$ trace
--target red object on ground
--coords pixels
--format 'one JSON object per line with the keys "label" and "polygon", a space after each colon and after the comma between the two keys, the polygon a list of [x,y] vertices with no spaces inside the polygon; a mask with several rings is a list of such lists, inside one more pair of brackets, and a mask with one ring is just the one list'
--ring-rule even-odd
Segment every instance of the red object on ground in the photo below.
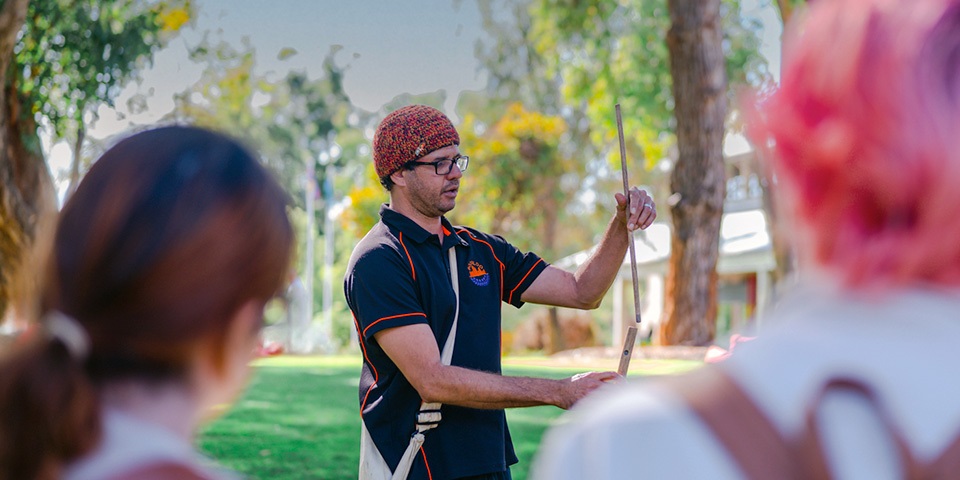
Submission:
{"label": "red object on ground", "polygon": [[285,352],[283,345],[279,343],[275,342],[261,342],[257,347],[256,351],[256,355],[259,357],[271,356],[280,355]]}
{"label": "red object on ground", "polygon": [[709,347],[705,355],[704,361],[707,363],[717,363],[722,361],[729,357],[733,352],[736,345],[743,342],[754,340],[757,337],[752,337],[742,336],[738,334],[733,334],[730,339],[730,346],[729,351],[714,345]]}

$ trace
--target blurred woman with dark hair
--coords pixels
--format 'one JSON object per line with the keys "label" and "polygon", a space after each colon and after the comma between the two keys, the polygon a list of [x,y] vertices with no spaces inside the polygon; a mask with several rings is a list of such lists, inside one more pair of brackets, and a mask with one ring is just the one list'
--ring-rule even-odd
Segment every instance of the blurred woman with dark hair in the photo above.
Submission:
{"label": "blurred woman with dark hair", "polygon": [[44,301],[45,316],[39,331],[0,362],[0,479],[80,479],[223,478],[227,475],[210,466],[192,447],[193,434],[214,408],[232,400],[245,383],[261,324],[263,306],[282,286],[290,259],[293,233],[285,212],[286,194],[247,150],[228,137],[191,127],[167,127],[136,134],[113,147],[95,163],[61,213]]}

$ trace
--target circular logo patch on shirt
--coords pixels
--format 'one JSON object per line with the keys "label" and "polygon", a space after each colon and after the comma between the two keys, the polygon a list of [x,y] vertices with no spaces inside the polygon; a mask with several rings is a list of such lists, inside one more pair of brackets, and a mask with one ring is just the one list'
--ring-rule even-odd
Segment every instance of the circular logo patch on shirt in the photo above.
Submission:
{"label": "circular logo patch on shirt", "polygon": [[482,265],[475,261],[470,261],[467,266],[470,278],[473,283],[478,286],[485,286],[489,284],[489,276]]}

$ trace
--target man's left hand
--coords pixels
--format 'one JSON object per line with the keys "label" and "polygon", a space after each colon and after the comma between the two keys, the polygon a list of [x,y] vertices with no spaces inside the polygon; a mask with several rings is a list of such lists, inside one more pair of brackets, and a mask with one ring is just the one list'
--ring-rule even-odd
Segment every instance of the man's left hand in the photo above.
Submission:
{"label": "man's left hand", "polygon": [[646,229],[652,224],[657,215],[656,210],[656,206],[652,198],[647,192],[636,187],[629,189],[629,210],[627,199],[622,193],[616,193],[615,197],[617,204],[617,219],[624,223],[629,231],[633,231],[637,229]]}

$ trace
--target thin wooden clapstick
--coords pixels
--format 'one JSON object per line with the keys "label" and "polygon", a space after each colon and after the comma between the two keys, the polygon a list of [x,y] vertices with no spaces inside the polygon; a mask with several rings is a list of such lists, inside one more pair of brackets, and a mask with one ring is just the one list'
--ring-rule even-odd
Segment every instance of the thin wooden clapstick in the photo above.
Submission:
{"label": "thin wooden clapstick", "polygon": [[[636,255],[634,241],[633,232],[629,232],[629,252],[631,263],[632,278],[635,312],[635,325],[628,327],[618,369],[618,373],[622,376],[626,376],[636,340],[637,328],[641,321],[640,304]],[[618,132],[624,194],[627,200],[627,215],[630,215],[630,200],[628,174],[627,170],[625,144],[620,106],[618,102],[615,107]]]}
{"label": "thin wooden clapstick", "polygon": [[620,357],[620,361],[617,372],[622,376],[626,376],[631,358],[638,330],[636,326],[631,325],[627,330],[627,334],[624,343],[624,349]]}

